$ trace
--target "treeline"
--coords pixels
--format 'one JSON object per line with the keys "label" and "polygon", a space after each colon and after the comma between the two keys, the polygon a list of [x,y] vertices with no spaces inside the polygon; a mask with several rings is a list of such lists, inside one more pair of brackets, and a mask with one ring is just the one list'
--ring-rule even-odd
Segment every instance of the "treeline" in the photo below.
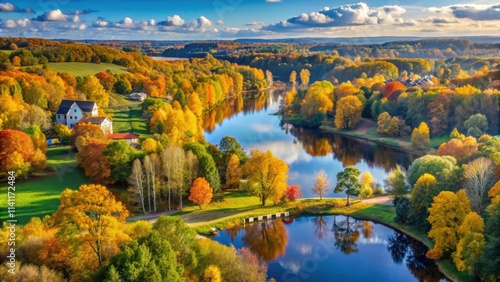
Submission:
{"label": "treeline", "polygon": [[499,246],[500,230],[498,223],[500,212],[500,191],[499,172],[500,164],[497,155],[500,150],[500,138],[483,135],[478,139],[470,136],[466,137],[455,130],[451,135],[451,141],[441,144],[437,156],[427,155],[414,161],[406,171],[398,167],[390,172],[385,182],[386,190],[394,196],[394,204],[396,208],[396,222],[412,225],[428,233],[428,237],[434,241],[434,247],[427,252],[427,257],[435,260],[450,257],[459,271],[468,271],[471,277],[478,277],[483,281],[497,281],[500,277],[497,270],[500,266],[495,257]]}
{"label": "treeline", "polygon": [[[266,280],[267,265],[247,248],[237,250],[233,247],[227,247],[211,240],[197,239],[195,231],[189,227],[180,218],[160,217],[154,225],[143,221],[125,223],[130,211],[103,186],[91,184],[80,186],[78,190],[66,189],[61,196],[61,204],[54,214],[43,219],[34,218],[24,226],[16,226],[16,255],[15,274],[18,281],[157,281],[198,281],[202,280],[215,281],[250,281],[254,282]],[[6,260],[9,250],[8,244],[11,231],[8,224],[4,223],[0,231],[2,261],[0,281],[12,281],[12,274],[7,271],[9,267]]]}

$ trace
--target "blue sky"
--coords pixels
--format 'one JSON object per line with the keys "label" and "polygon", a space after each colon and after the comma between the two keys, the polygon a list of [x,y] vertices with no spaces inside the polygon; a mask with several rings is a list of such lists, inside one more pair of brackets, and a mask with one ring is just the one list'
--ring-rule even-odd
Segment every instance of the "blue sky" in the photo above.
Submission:
{"label": "blue sky", "polygon": [[8,2],[0,0],[0,36],[22,36],[51,38],[90,39],[225,39],[249,37],[264,38],[305,37],[321,36],[330,37],[357,37],[399,35],[442,36],[471,35],[500,35],[500,4],[493,1],[400,1],[396,0],[384,1],[379,0],[359,2],[354,1],[300,0],[164,0],[143,1],[125,0],[120,1],[92,0],[15,0]]}

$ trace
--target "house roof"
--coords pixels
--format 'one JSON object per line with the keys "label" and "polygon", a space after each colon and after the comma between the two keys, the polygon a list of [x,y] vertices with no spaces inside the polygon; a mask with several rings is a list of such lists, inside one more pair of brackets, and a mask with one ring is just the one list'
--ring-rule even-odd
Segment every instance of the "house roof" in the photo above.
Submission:
{"label": "house roof", "polygon": [[67,114],[71,108],[74,103],[76,103],[80,108],[83,112],[92,112],[94,107],[96,103],[93,101],[72,100],[62,100],[58,110],[55,114]]}
{"label": "house roof", "polygon": [[113,134],[108,134],[107,137],[109,139],[138,139],[140,135],[131,133],[115,133]]}
{"label": "house roof", "polygon": [[85,123],[83,124],[89,123],[93,124],[100,125],[106,120],[110,120],[105,117],[84,117],[77,123]]}
{"label": "house roof", "polygon": [[128,95],[130,96],[147,96],[147,94],[142,92],[135,92],[137,93],[132,93]]}

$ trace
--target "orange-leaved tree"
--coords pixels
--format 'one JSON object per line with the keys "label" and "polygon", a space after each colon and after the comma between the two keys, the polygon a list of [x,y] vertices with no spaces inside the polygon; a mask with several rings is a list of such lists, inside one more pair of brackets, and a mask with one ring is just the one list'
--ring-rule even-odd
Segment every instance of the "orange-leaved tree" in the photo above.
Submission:
{"label": "orange-leaved tree", "polygon": [[189,200],[198,205],[200,209],[204,206],[208,204],[209,204],[212,199],[213,195],[213,190],[210,186],[210,185],[206,179],[202,177],[196,179],[195,180],[190,190],[190,194],[188,198]]}

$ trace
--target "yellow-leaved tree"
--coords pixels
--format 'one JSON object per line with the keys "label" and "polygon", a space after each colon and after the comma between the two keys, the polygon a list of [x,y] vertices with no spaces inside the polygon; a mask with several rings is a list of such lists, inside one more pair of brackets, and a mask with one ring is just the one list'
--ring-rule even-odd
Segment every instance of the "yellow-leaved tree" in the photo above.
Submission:
{"label": "yellow-leaved tree", "polygon": [[129,212],[126,208],[124,204],[116,200],[113,194],[104,186],[100,185],[91,184],[80,186],[78,190],[66,189],[61,195],[60,199],[61,203],[57,211],[51,217],[53,224],[61,226],[60,228],[67,231],[66,235],[72,237],[77,244],[90,246],[96,257],[100,268],[106,263],[107,259],[118,252],[121,245],[131,239],[125,232],[125,219],[129,216]]}
{"label": "yellow-leaved tree", "polygon": [[426,255],[428,257],[436,260],[440,258],[444,255],[450,255],[455,249],[459,240],[459,228],[467,214],[471,211],[470,204],[466,194],[464,190],[460,190],[456,194],[449,191],[442,191],[435,197],[431,207],[429,209],[429,215],[428,220],[431,225],[431,229],[428,234],[428,237],[434,240],[435,244],[433,249],[429,250]]}
{"label": "yellow-leaved tree", "polygon": [[240,182],[241,178],[240,161],[237,155],[235,154],[231,154],[226,171],[226,187],[228,188],[232,188],[237,187],[237,186]]}
{"label": "yellow-leaved tree", "polygon": [[458,230],[460,239],[456,247],[456,252],[452,255],[454,263],[459,271],[464,271],[466,270],[472,273],[474,269],[474,266],[483,253],[484,245],[485,247],[484,226],[484,222],[481,216],[480,216],[475,212],[470,212],[465,218]]}
{"label": "yellow-leaved tree", "polygon": [[263,205],[265,205],[266,199],[271,198],[275,204],[281,200],[287,187],[288,171],[289,169],[287,164],[282,160],[274,156],[271,151],[263,152],[257,149],[252,149],[251,152],[250,157],[246,163],[242,167],[242,173],[247,181],[247,187],[252,194],[259,197]]}
{"label": "yellow-leaved tree", "polygon": [[347,96],[342,98],[337,102],[337,106],[335,114],[335,126],[340,129],[346,129],[348,130],[353,128],[359,123],[363,109],[363,105],[357,96]]}
{"label": "yellow-leaved tree", "polygon": [[414,148],[421,149],[428,148],[430,145],[430,133],[428,125],[424,122],[421,122],[419,126],[413,130],[411,137],[411,143]]}

